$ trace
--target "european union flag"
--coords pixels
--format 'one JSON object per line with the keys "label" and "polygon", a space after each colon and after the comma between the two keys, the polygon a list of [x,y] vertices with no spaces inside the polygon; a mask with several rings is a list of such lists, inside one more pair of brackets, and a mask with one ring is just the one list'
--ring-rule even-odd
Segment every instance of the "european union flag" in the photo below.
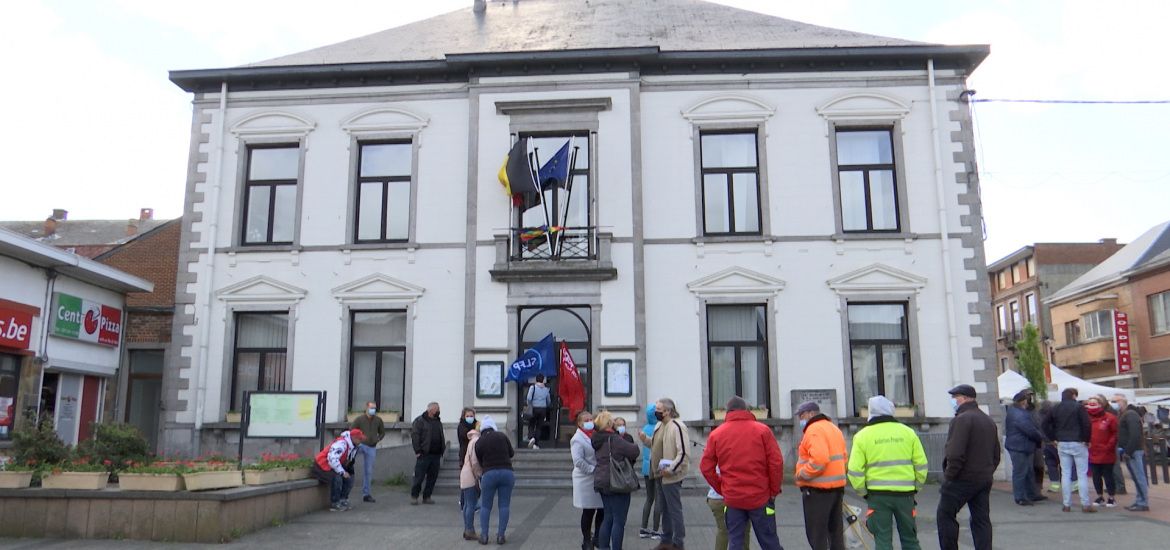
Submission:
{"label": "european union flag", "polygon": [[555,358],[554,348],[555,343],[553,334],[551,332],[533,347],[528,349],[515,361],[509,367],[505,376],[505,381],[522,381],[543,373],[547,377],[556,377],[558,372],[558,364]]}
{"label": "european union flag", "polygon": [[554,186],[559,186],[563,187],[567,184],[569,169],[569,141],[566,141],[564,145],[539,169],[538,174],[541,189],[547,189]]}

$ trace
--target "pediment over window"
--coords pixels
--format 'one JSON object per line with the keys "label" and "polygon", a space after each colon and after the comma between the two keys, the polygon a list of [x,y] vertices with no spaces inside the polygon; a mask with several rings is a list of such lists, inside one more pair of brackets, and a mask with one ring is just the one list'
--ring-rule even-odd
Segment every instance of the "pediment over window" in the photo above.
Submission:
{"label": "pediment over window", "polygon": [[303,137],[315,128],[315,122],[301,116],[285,111],[265,111],[251,114],[244,117],[233,124],[230,129],[231,133],[238,136],[262,137],[266,136],[281,137]]}
{"label": "pediment over window", "polygon": [[383,107],[360,112],[343,121],[340,128],[352,135],[388,132],[416,133],[429,124],[429,120],[423,116],[401,109]]}
{"label": "pediment over window", "polygon": [[882,264],[874,264],[828,280],[827,285],[839,294],[870,292],[916,292],[925,287],[928,279]]}
{"label": "pediment over window", "polygon": [[425,292],[425,288],[379,273],[375,273],[332,289],[332,294],[340,303],[347,303],[360,302],[364,303],[377,302],[413,303]]}
{"label": "pediment over window", "polygon": [[735,266],[728,268],[711,275],[693,281],[687,285],[689,290],[700,298],[717,297],[752,297],[767,298],[773,296],[785,288],[785,281],[744,268]]}
{"label": "pediment over window", "polygon": [[298,287],[265,276],[259,275],[219,289],[216,294],[221,301],[235,303],[276,304],[295,304],[306,296],[307,291]]}
{"label": "pediment over window", "polygon": [[774,115],[775,109],[763,101],[746,95],[722,95],[705,99],[685,110],[681,113],[684,118],[693,123],[762,123]]}
{"label": "pediment over window", "polygon": [[886,121],[903,119],[910,111],[909,103],[889,95],[873,92],[856,92],[839,96],[823,104],[816,109],[818,114],[828,120],[881,120]]}

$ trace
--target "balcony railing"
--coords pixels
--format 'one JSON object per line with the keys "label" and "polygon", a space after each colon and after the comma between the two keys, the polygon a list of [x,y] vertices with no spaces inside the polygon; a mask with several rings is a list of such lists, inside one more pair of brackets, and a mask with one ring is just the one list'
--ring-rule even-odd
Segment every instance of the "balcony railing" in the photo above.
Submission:
{"label": "balcony railing", "polygon": [[495,261],[491,270],[492,280],[499,282],[602,281],[617,278],[617,272],[611,261],[612,234],[600,231],[595,227],[566,227],[550,232],[544,229],[517,228],[495,236]]}
{"label": "balcony railing", "polygon": [[523,261],[542,260],[546,261],[575,260],[586,260],[597,259],[597,227],[567,227],[553,228],[551,231],[544,227],[538,228],[513,228],[509,245],[510,261]]}

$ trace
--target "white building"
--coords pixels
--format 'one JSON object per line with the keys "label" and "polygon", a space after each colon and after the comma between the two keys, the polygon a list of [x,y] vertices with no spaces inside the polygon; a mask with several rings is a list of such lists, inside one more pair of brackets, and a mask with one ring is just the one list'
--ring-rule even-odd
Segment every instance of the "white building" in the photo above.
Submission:
{"label": "white building", "polygon": [[[195,95],[175,338],[183,347],[166,385],[167,448],[221,446],[234,427],[223,422],[249,388],[327,391],[327,421],[339,421],[369,398],[409,419],[437,400],[450,422],[464,404],[495,415],[514,430],[519,391],[506,383],[503,397],[482,397],[477,382],[551,331],[568,344],[589,388],[589,407],[613,409],[641,422],[637,410],[660,396],[674,397],[685,420],[704,427],[731,394],[741,394],[783,428],[800,398],[817,397],[833,407],[828,413],[851,423],[870,395],[883,391],[924,425],[937,427],[951,413],[946,389],[970,382],[995,402],[980,205],[965,80],[988,53],[988,47],[925,44],[819,27],[694,0],[622,1],[527,0],[466,9],[361,38],[243,67],[172,72],[171,80]],[[569,140],[579,151],[572,191],[553,187],[545,197],[563,230],[558,257],[550,258],[550,246],[524,247],[518,231],[548,223],[539,207],[518,218],[496,177],[502,161],[518,137],[533,137],[543,161]]]}
{"label": "white building", "polygon": [[92,434],[91,423],[103,421],[107,391],[112,390],[123,347],[125,318],[124,305],[126,292],[149,292],[154,288],[150,282],[97,262],[0,228],[0,450],[11,445],[11,431],[21,426],[25,414],[33,413],[53,419],[59,437],[68,444],[74,444]]}

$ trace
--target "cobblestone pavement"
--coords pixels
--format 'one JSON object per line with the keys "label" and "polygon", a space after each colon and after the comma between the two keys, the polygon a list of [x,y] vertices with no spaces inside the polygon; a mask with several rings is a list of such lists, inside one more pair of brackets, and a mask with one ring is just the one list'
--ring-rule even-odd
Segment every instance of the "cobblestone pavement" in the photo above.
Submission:
{"label": "cobblestone pavement", "polygon": [[[382,488],[374,505],[355,501],[355,509],[342,513],[319,512],[244,537],[227,545],[261,549],[286,550],[305,548],[418,549],[434,550],[479,548],[478,542],[462,540],[461,518],[455,492],[435,493],[436,505],[409,506],[407,493],[399,488]],[[992,516],[995,533],[995,547],[1010,550],[1026,548],[1098,549],[1118,545],[1133,549],[1165,548],[1170,535],[1170,525],[1165,520],[1170,511],[1170,487],[1165,484],[1152,488],[1151,503],[1155,514],[1125,512],[1121,506],[1094,514],[1060,512],[1059,496],[1033,507],[1016,506],[1002,483],[992,492]],[[523,491],[513,497],[506,549],[580,549],[579,511],[573,508],[569,491]],[[216,545],[174,544],[127,541],[0,539],[0,549],[87,549],[192,548]],[[711,549],[716,528],[702,492],[694,491],[684,496],[684,512],[687,525],[686,547],[690,549]],[[788,549],[807,548],[796,487],[786,486],[776,508],[781,542]],[[938,549],[934,514],[938,492],[937,486],[928,486],[919,496],[919,535],[924,549]],[[650,550],[657,542],[637,537],[644,494],[635,494],[628,519],[625,549]],[[971,548],[965,517],[960,518],[963,525],[962,548]],[[1118,498],[1122,505],[1132,502],[1132,495]],[[862,501],[851,495],[848,500],[857,506]]]}

